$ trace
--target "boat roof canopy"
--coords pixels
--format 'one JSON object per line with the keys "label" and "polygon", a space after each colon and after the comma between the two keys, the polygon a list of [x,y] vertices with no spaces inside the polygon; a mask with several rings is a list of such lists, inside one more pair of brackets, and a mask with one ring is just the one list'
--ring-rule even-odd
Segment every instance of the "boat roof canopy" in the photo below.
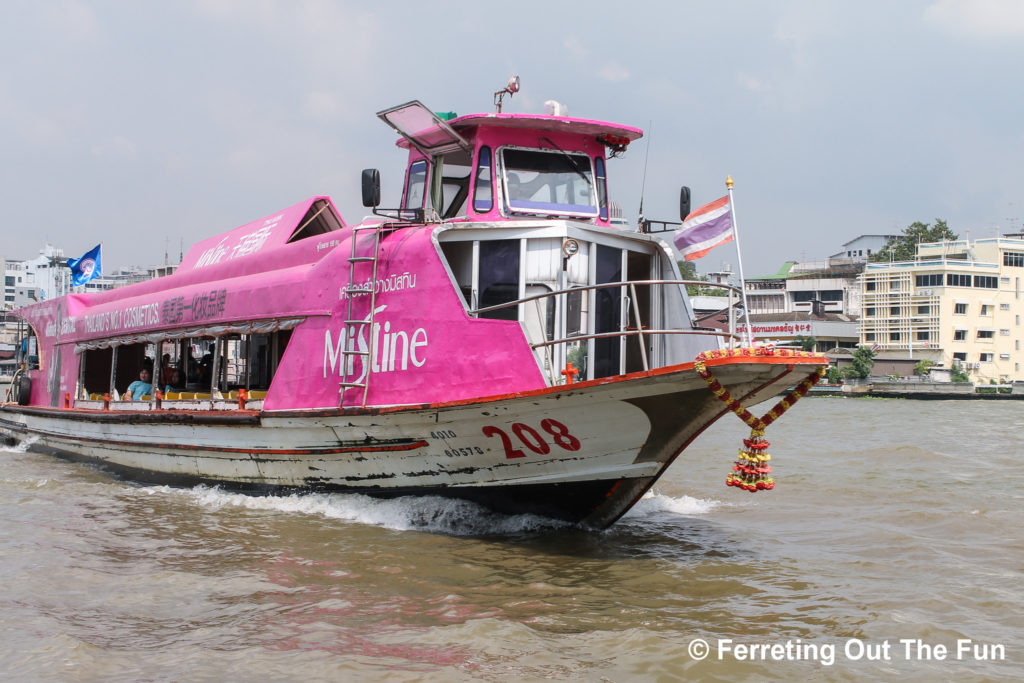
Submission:
{"label": "boat roof canopy", "polygon": [[186,272],[207,266],[270,251],[300,240],[335,231],[346,226],[328,196],[320,196],[311,198],[268,216],[192,245],[176,272]]}
{"label": "boat roof canopy", "polygon": [[494,113],[486,114],[470,114],[453,119],[448,123],[453,130],[464,130],[481,126],[539,130],[554,132],[574,133],[583,135],[624,137],[631,142],[643,137],[643,131],[635,127],[595,120],[538,114]]}
{"label": "boat roof canopy", "polygon": [[592,136],[602,143],[614,147],[622,147],[644,136],[641,129],[630,126],[594,120],[550,115],[507,113],[471,114],[445,121],[417,100],[378,112],[377,116],[403,136],[398,142],[399,147],[413,147],[426,156],[446,153],[460,149],[471,153],[471,145],[460,133],[483,127],[541,131]]}

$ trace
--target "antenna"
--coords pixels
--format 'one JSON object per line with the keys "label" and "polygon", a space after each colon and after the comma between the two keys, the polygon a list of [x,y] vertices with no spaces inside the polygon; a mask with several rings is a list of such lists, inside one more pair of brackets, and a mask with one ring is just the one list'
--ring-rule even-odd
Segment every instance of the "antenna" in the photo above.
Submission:
{"label": "antenna", "polygon": [[648,163],[650,143],[651,138],[653,135],[653,121],[649,121],[647,141],[646,143],[644,164],[642,176],[641,197],[639,207],[638,226],[641,230],[644,222],[643,209],[643,204],[645,191],[646,177]]}

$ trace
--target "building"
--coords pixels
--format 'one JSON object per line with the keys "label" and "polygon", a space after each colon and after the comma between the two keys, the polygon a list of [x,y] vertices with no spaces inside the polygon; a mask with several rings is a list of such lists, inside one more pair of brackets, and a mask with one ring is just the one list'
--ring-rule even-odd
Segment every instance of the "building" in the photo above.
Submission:
{"label": "building", "polygon": [[[860,267],[849,269],[849,265],[801,264],[789,261],[777,275],[746,280],[747,303],[750,307],[751,337],[760,343],[789,344],[812,336],[815,340],[815,350],[823,353],[837,349],[854,349],[859,342],[856,316],[848,313],[851,303],[859,304],[860,296],[857,280]],[[730,305],[727,297],[695,296],[691,301],[700,324],[725,331],[728,327],[728,316],[723,311]],[[746,323],[739,322],[736,332],[746,335]],[[715,278],[714,284],[730,284],[724,278]],[[725,270],[715,275],[729,273]]]}
{"label": "building", "polygon": [[881,252],[890,239],[897,239],[899,235],[862,235],[852,240],[843,244],[843,250],[832,255],[829,259],[848,259],[852,261],[866,262],[872,255]]}
{"label": "building", "polygon": [[930,361],[945,368],[960,367],[976,382],[1024,380],[1022,343],[1024,336],[1021,320],[1024,309],[1024,238],[1018,236],[919,244],[915,261],[891,263],[868,263],[862,278],[862,315],[860,321],[860,343],[887,351],[903,352],[910,358]]}
{"label": "building", "polygon": [[[851,350],[859,344],[858,319],[861,308],[861,293],[859,277],[864,268],[865,259],[860,257],[847,257],[845,251],[824,261],[808,262],[787,261],[774,275],[746,278],[746,294],[750,312],[752,334],[758,341],[785,344],[799,338],[814,337],[816,351],[827,352],[838,349]],[[881,239],[885,236],[864,236],[846,244],[851,245],[870,237]],[[744,332],[746,328],[742,324],[739,331]]]}
{"label": "building", "polygon": [[81,291],[92,292],[108,290],[168,275],[176,270],[177,264],[146,267],[134,266],[120,268],[108,274],[105,274],[90,281],[81,287]]}
{"label": "building", "polygon": [[860,314],[860,287],[858,278],[864,267],[864,262],[854,262],[847,259],[831,258],[824,262],[787,262],[776,274],[746,279],[747,298],[752,315],[821,312],[842,314],[853,317]]}
{"label": "building", "polygon": [[[0,270],[4,277],[3,300],[0,306],[0,376],[9,376],[15,371],[15,348],[24,333],[16,317],[7,315],[9,311],[34,303],[61,296],[72,291],[71,272],[66,264],[67,260],[62,250],[46,244],[36,258],[29,260],[19,260],[0,257]],[[110,275],[97,278],[74,290],[80,292],[101,291],[172,274],[178,265],[160,265],[147,268],[137,267],[121,268]]]}
{"label": "building", "polygon": [[4,259],[0,257],[0,267],[4,275],[3,302],[5,310],[9,310],[47,299],[63,295],[70,290],[70,272],[67,268],[63,251],[47,243],[37,257],[30,260]]}

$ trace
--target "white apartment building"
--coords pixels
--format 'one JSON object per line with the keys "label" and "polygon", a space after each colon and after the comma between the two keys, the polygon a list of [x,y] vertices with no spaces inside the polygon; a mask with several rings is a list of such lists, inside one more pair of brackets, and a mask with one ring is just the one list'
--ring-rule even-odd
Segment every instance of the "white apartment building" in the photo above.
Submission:
{"label": "white apartment building", "polygon": [[920,244],[915,261],[891,263],[868,263],[862,278],[862,315],[860,321],[860,344],[891,351],[904,351],[912,358],[932,361],[946,367],[961,366],[975,382],[1024,380],[1024,329],[1021,325],[1024,308],[1024,240],[1016,236],[980,239],[973,242],[962,240]]}
{"label": "white apartment building", "polygon": [[819,312],[858,316],[860,311],[861,293],[858,277],[863,269],[863,263],[855,263],[848,260],[832,259],[826,262],[812,262],[808,263],[788,262],[774,275],[746,279],[747,298],[752,314],[806,313]]}
{"label": "white apartment building", "polygon": [[3,293],[3,309],[8,310],[63,295],[69,291],[70,283],[70,273],[62,250],[46,244],[37,257],[29,260],[5,259],[0,256],[0,269],[3,273],[4,280]]}
{"label": "white apartment building", "polygon": [[831,259],[848,259],[852,261],[866,262],[872,255],[881,252],[890,239],[898,237],[898,235],[888,235],[877,234],[873,235],[862,235],[842,245],[844,250],[832,255]]}

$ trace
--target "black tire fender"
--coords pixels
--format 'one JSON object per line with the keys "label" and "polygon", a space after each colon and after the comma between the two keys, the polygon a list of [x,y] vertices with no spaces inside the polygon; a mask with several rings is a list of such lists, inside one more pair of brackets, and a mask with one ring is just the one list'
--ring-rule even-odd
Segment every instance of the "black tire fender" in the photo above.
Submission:
{"label": "black tire fender", "polygon": [[17,383],[15,387],[15,399],[18,405],[26,406],[29,405],[31,397],[31,379],[27,374],[23,374],[17,379]]}

